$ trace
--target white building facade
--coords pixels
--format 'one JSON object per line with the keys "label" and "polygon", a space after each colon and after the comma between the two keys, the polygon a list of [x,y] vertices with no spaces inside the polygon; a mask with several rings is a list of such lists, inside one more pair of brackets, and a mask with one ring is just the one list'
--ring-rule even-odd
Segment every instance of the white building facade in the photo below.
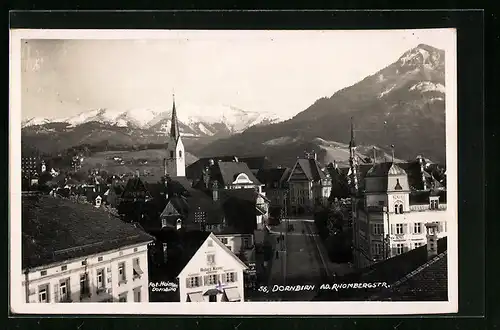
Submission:
{"label": "white building facade", "polygon": [[[367,174],[365,181],[365,192],[353,202],[354,231],[353,229],[354,265],[358,268],[367,267],[374,263],[409,251],[420,246],[427,244],[426,231],[426,224],[436,224],[436,234],[438,238],[447,237],[449,215],[446,211],[446,204],[439,201],[439,197],[430,195],[426,204],[410,205],[410,191],[406,172],[396,164],[387,163],[385,164],[377,164]],[[386,167],[386,171],[380,171],[381,167]]]}
{"label": "white building facade", "polygon": [[212,232],[190,260],[178,276],[179,286],[180,302],[244,302],[244,272],[248,267],[232,252],[231,252]]}
{"label": "white building facade", "polygon": [[147,246],[149,242],[145,242],[93,255],[68,260],[61,262],[39,266],[35,268],[24,270],[22,286],[27,303],[58,303],[81,302],[133,302],[138,303],[149,302],[148,275],[148,250]]}

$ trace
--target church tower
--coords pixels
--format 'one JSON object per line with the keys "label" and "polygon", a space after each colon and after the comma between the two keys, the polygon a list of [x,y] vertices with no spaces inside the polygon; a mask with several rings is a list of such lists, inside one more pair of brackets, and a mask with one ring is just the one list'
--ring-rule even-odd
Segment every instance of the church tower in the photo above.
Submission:
{"label": "church tower", "polygon": [[175,96],[173,96],[173,105],[172,112],[171,125],[167,149],[167,157],[165,160],[164,168],[165,176],[176,177],[185,177],[185,152],[180,133],[175,103]]}

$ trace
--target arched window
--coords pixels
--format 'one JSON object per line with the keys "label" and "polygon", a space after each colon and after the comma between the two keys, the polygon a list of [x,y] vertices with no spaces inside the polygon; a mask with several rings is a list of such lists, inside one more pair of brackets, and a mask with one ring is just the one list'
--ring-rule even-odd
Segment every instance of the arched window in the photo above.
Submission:
{"label": "arched window", "polygon": [[394,211],[397,215],[399,212],[399,208],[397,204],[394,206]]}
{"label": "arched window", "polygon": [[179,158],[182,158],[182,152],[183,151],[179,150]]}
{"label": "arched window", "polygon": [[402,214],[403,212],[403,205],[401,204],[399,204],[399,214]]}

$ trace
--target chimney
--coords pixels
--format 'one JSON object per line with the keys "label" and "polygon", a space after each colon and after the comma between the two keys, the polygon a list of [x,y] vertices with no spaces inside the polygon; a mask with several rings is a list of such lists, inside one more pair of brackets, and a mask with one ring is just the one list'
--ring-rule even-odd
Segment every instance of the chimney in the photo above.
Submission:
{"label": "chimney", "polygon": [[433,223],[429,223],[425,224],[427,233],[426,237],[427,239],[427,251],[428,259],[430,259],[434,258],[437,254],[437,241],[438,239],[437,234],[438,224],[435,222],[431,222]]}

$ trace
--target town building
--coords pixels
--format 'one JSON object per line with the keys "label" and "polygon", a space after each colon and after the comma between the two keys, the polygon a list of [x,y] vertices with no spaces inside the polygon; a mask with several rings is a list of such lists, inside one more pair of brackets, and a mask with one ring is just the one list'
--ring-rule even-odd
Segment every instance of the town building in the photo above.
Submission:
{"label": "town building", "polygon": [[243,302],[245,298],[245,289],[243,273],[248,267],[216,237],[212,232],[201,245],[180,272],[178,276],[179,286],[179,294],[181,302]]}
{"label": "town building", "polygon": [[23,276],[22,293],[28,303],[93,302],[149,302],[148,281],[148,244],[153,241],[153,237],[109,214],[95,208],[90,205],[74,203],[68,200],[53,198],[46,196],[23,196],[22,205],[22,270]]}
{"label": "town building", "polygon": [[316,206],[326,206],[331,193],[331,181],[330,174],[323,171],[316,158],[314,151],[312,154],[306,154],[306,158],[298,158],[287,179],[287,183],[289,191],[287,198],[288,209],[290,214],[296,214],[311,213]]}
{"label": "town building", "polygon": [[360,269],[381,261],[402,254],[427,243],[425,224],[437,222],[439,239],[446,236],[448,231],[447,224],[449,216],[446,210],[446,191],[431,177],[427,176],[419,163],[406,164],[407,168],[418,166],[417,178],[410,181],[410,177],[400,164],[393,161],[373,164],[367,172],[360,175],[360,168],[356,163],[354,156],[355,152],[354,134],[352,132],[350,145],[351,159],[351,167],[349,171],[348,180],[351,191],[351,200],[353,221],[353,264]]}
{"label": "town building", "polygon": [[268,168],[260,170],[257,174],[257,179],[265,185],[263,189],[266,195],[270,202],[270,206],[278,206],[282,209],[285,205],[285,193],[288,188],[287,180],[290,175],[291,169],[278,167],[279,168]]}

